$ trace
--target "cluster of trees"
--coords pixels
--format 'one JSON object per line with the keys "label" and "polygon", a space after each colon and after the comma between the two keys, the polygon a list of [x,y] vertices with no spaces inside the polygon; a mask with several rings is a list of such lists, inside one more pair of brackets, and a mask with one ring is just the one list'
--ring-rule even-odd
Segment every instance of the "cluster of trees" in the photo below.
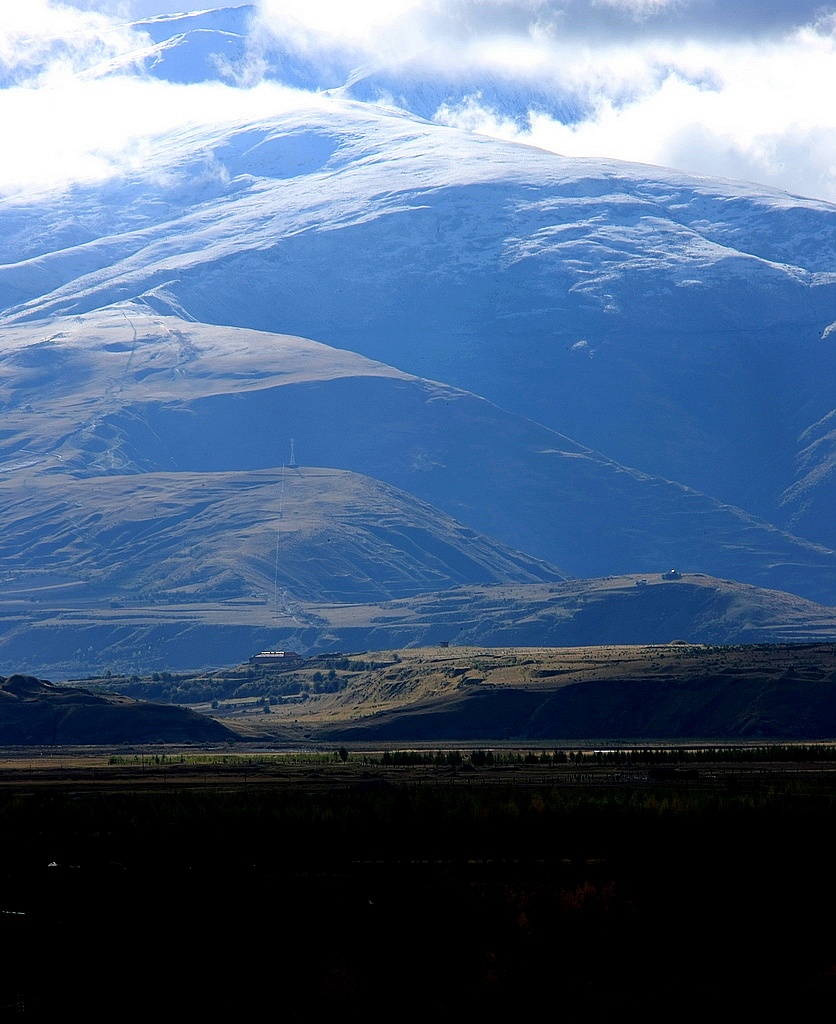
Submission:
{"label": "cluster of trees", "polygon": [[457,767],[465,765],[482,768],[482,767],[565,763],[581,755],[562,751],[523,752],[485,750],[481,749],[466,751],[452,750],[423,751],[405,750],[384,751],[379,760],[372,759],[370,763],[394,766],[413,766],[428,765]]}
{"label": "cluster of trees", "polygon": [[364,660],[339,654],[318,656],[304,661],[300,667],[290,670],[267,666],[250,666],[208,673],[173,673],[166,671],[155,671],[150,676],[105,674],[101,680],[83,680],[84,687],[95,692],[109,692],[158,703],[189,704],[260,697],[267,704],[276,703],[286,697],[339,692],[358,674],[391,667],[397,656],[385,661]]}
{"label": "cluster of trees", "polygon": [[753,762],[780,762],[793,763],[836,762],[836,746],[827,744],[778,744],[746,747],[675,747],[576,752],[570,755],[571,760],[579,759],[598,765],[692,765],[702,763],[722,763],[739,764]]}
{"label": "cluster of trees", "polygon": [[507,750],[438,750],[434,751],[406,750],[385,751],[378,760],[369,762],[393,766],[417,766],[428,765],[456,767],[466,765],[481,768],[497,766],[574,764],[592,766],[671,766],[722,763],[736,764],[773,762],[792,763],[819,763],[836,762],[836,746],[825,744],[787,744],[744,747],[672,747],[596,750],[511,751]]}

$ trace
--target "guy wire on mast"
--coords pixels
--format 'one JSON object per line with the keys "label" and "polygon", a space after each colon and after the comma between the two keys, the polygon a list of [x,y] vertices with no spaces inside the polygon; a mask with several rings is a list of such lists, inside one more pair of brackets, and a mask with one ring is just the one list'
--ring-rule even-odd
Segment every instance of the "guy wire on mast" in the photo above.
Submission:
{"label": "guy wire on mast", "polygon": [[[276,531],[275,567],[274,574],[274,627],[278,627],[279,609],[279,550],[280,524],[283,516],[285,464],[282,462],[281,474],[280,497],[278,520]],[[291,459],[292,457],[292,447],[291,449]]]}
{"label": "guy wire on mast", "polygon": [[[274,626],[278,628],[279,612],[279,542],[281,530],[281,522],[283,515],[285,472],[286,464],[282,461],[281,472],[280,497],[278,519],[276,530],[276,544],[274,578]],[[296,468],[295,453],[295,439],[290,438],[290,460],[287,466],[291,468]]]}

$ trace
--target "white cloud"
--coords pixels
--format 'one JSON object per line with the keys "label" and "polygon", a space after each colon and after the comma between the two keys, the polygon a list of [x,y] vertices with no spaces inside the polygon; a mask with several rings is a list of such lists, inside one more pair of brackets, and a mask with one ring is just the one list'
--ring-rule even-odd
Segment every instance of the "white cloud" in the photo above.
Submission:
{"label": "white cloud", "polygon": [[329,36],[352,40],[367,38],[386,28],[392,29],[412,12],[426,6],[419,0],[367,0],[363,3],[346,3],[342,0],[263,0],[258,4],[262,18],[278,26],[291,22],[301,26],[319,37]]}
{"label": "white cloud", "polygon": [[[265,63],[265,38],[329,69],[327,87],[358,65],[388,66],[395,78],[405,59],[422,55],[409,74],[421,68],[436,81],[468,83],[437,114],[445,122],[571,155],[611,157],[757,181],[836,202],[836,16],[811,0],[764,5],[752,0],[729,5],[718,0],[370,0],[349,4],[335,0],[257,0],[258,17],[246,66],[230,67],[229,81],[252,87]],[[104,176],[141,165],[146,140],[164,130],[270,107],[264,98],[278,93],[265,85],[245,90],[219,85],[168,86],[139,76],[83,81],[83,70],[136,52],[148,39],[129,29],[125,19],[185,9],[222,6],[215,0],[64,0],[29,0],[0,9],[0,104],[4,157],[0,164],[0,191],[7,192],[51,180]],[[484,99],[478,83],[497,82],[519,102],[531,94],[545,100],[526,113]]]}
{"label": "white cloud", "polygon": [[638,20],[642,20],[683,6],[684,0],[593,0],[593,5],[616,10]]}
{"label": "white cloud", "polygon": [[117,76],[104,82],[68,78],[55,87],[0,89],[0,122],[4,127],[4,157],[0,164],[0,196],[34,192],[81,182],[102,181],[122,174],[164,178],[177,170],[168,166],[166,137],[196,137],[192,157],[197,157],[207,128],[259,120],[283,110],[317,102],[316,97],[266,83],[244,91],[218,83],[182,85]]}
{"label": "white cloud", "polygon": [[562,121],[543,112],[531,111],[525,128],[499,110],[481,107],[478,97],[440,111],[440,120],[495,136],[517,140],[567,155],[609,157],[680,168],[696,173],[741,178],[836,201],[836,109],[831,101],[836,92],[836,42],[831,21],[798,29],[784,39],[734,42],[710,45],[694,42],[643,43],[630,46],[565,47],[551,40],[534,40],[527,67],[551,75],[551,89],[576,115]]}
{"label": "white cloud", "polygon": [[0,83],[5,85],[27,83],[36,85],[40,78],[81,71],[96,63],[130,51],[142,44],[142,37],[123,22],[92,10],[83,10],[45,0],[27,0],[26,4],[6,4],[0,11]]}
{"label": "white cloud", "polygon": [[426,31],[435,24],[430,9],[438,5],[427,0],[366,0],[360,3],[346,3],[339,0],[258,0],[254,30],[304,54],[318,54],[331,61],[338,52],[348,65],[370,61],[378,62],[404,58],[431,45]]}
{"label": "white cloud", "polygon": [[64,5],[84,11],[93,11],[108,15],[126,22],[139,20],[160,15],[183,13],[196,8],[207,9],[238,5],[241,0],[207,0],[198,4],[191,3],[187,0],[63,0]]}

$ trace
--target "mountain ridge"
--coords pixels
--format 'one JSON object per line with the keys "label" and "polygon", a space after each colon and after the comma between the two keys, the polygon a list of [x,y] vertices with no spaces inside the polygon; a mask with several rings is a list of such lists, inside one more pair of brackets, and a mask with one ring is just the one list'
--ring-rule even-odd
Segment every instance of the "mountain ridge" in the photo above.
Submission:
{"label": "mountain ridge", "polygon": [[[332,95],[273,90],[269,112],[259,104],[215,124],[196,122],[147,140],[144,161],[99,182],[0,199],[0,513],[4,580],[39,609],[31,634],[62,663],[93,644],[68,642],[62,616],[80,616],[121,658],[130,641],[110,620],[137,595],[165,627],[136,639],[143,659],[189,601],[198,620],[221,600],[246,603],[262,621],[286,591],[288,608],[344,602],[361,608],[475,584],[496,586],[678,570],[798,594],[827,606],[836,604],[833,438],[836,320],[836,207],[757,186],[608,160],[574,159],[453,129],[397,109]],[[130,57],[162,76],[193,61],[195,80],[232,73],[227,45],[249,46],[243,9],[149,21],[151,48]],[[22,644],[26,619],[16,595],[4,630]],[[330,625],[311,611],[312,645],[324,646]],[[293,513],[308,515],[307,532],[293,529]],[[244,629],[237,607],[223,628]],[[233,653],[221,631],[212,651]],[[130,62],[95,73],[125,73]],[[47,628],[62,640],[43,644]]]}

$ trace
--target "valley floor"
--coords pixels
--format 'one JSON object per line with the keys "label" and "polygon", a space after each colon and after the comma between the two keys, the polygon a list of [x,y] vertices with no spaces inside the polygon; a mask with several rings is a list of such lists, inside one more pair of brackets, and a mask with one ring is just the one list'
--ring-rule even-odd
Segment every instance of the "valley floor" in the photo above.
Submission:
{"label": "valley floor", "polygon": [[0,985],[0,1016],[25,1012],[47,1020],[77,1010],[93,1021],[131,1013],[173,1015],[235,1013],[240,1020],[276,1013],[290,1021],[359,1013],[409,1020],[535,1013],[559,1005],[561,1014],[670,1013],[691,1020],[712,1010],[792,1012],[801,1018],[833,1008],[836,997],[836,941],[831,928],[836,902],[828,836],[836,799],[836,761],[746,760],[721,759],[700,764],[598,763],[594,755],[556,763],[523,751],[448,751],[432,763],[384,763],[384,751],[276,754],[148,749],[119,751],[5,751],[0,764],[0,934],[5,952]]}

